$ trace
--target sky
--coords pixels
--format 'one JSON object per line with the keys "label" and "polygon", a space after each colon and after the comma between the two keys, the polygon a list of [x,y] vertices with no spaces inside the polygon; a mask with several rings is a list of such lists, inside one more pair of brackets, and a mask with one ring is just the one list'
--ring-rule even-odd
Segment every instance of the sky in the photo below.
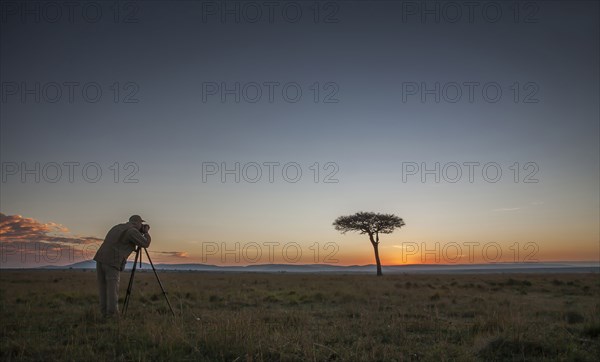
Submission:
{"label": "sky", "polygon": [[63,265],[90,259],[110,228],[138,213],[151,225],[153,261],[163,263],[202,263],[224,265],[283,263],[373,264],[373,250],[366,236],[355,233],[340,234],[331,224],[337,217],[361,211],[396,214],[407,224],[380,239],[382,264],[519,262],[526,261],[598,261],[600,257],[599,3],[592,1],[471,2],[417,1],[128,1],[85,1],[76,6],[66,2],[2,1],[0,9],[0,146],[2,169],[0,196],[1,267],[32,267],[52,264]]}

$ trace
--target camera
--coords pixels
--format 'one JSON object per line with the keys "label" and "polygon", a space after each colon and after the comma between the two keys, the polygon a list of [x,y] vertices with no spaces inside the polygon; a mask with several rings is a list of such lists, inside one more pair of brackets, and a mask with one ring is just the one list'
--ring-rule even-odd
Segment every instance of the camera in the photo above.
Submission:
{"label": "camera", "polygon": [[147,233],[148,233],[149,229],[150,229],[150,225],[146,224],[142,224],[140,230],[140,232],[144,234]]}

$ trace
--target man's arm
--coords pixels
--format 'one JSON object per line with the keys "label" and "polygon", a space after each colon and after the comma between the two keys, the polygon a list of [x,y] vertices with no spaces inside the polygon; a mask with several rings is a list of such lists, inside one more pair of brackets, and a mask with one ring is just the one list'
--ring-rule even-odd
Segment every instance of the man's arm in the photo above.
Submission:
{"label": "man's arm", "polygon": [[131,241],[136,245],[145,248],[149,247],[149,246],[151,242],[151,237],[149,233],[142,234],[139,230],[133,229],[131,229],[130,234],[131,236],[130,241]]}
{"label": "man's arm", "polygon": [[144,234],[143,235],[147,242],[147,246],[144,247],[148,247],[150,245],[151,241],[151,237],[149,233],[150,232],[147,232]]}

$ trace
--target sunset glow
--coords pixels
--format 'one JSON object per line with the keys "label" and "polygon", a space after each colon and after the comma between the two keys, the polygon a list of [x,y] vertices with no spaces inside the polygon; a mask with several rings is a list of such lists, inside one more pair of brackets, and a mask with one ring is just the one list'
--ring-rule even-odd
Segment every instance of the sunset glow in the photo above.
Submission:
{"label": "sunset glow", "polygon": [[[335,263],[346,265],[374,263],[373,249],[366,235],[338,233],[331,224],[337,217],[363,211],[395,214],[407,224],[380,238],[381,258],[384,265],[424,263],[477,263],[600,259],[598,34],[597,3],[544,2],[535,13],[506,8],[500,21],[425,21],[408,2],[342,2],[336,14],[306,8],[302,21],[275,23],[236,22],[223,24],[211,9],[200,24],[195,16],[206,10],[200,2],[181,2],[184,13],[159,1],[140,2],[137,22],[112,24],[81,22],[26,23],[10,8],[2,25],[0,134],[2,162],[1,205],[2,267],[33,267],[51,263],[66,264],[85,260],[114,224],[125,222],[131,214],[141,214],[151,226],[153,256],[162,263],[207,263],[219,265],[263,263]],[[25,257],[31,249],[72,249],[73,258]],[[465,257],[472,242],[489,248]],[[269,245],[290,249],[269,254]],[[167,19],[178,19],[169,26],[155,30]],[[566,26],[565,11],[575,14]],[[298,247],[302,254],[297,260],[292,254]],[[260,245],[261,258],[257,258],[255,243]],[[560,37],[548,36],[560,28]]]}

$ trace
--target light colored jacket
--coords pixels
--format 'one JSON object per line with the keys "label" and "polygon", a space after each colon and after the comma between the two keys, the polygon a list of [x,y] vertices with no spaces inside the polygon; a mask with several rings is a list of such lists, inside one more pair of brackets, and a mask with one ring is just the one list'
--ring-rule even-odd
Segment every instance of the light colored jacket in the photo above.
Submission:
{"label": "light colored jacket", "polygon": [[122,271],[124,270],[129,255],[135,250],[136,246],[148,247],[150,243],[146,239],[139,230],[138,230],[130,223],[125,223],[114,226],[107,234],[104,241],[98,250],[93,259],[98,262],[112,266]]}

